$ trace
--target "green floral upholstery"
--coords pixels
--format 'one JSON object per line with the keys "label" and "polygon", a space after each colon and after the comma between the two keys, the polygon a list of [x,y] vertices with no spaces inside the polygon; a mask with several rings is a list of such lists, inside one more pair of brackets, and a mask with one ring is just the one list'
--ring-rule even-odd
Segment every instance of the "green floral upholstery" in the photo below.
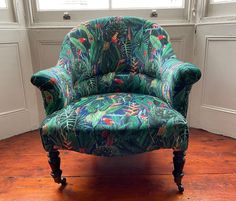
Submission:
{"label": "green floral upholstery", "polygon": [[40,131],[44,147],[47,152],[56,149],[68,149],[84,153],[107,156],[114,156],[139,153],[161,148],[172,148],[186,151],[188,144],[188,128],[186,118],[188,103],[188,96],[192,85],[200,79],[201,75],[200,70],[192,64],[179,61],[174,54],[168,35],[165,30],[155,23],[146,20],[133,17],[108,17],[93,20],[81,24],[67,34],[63,42],[57,66],[34,74],[31,79],[32,83],[41,90],[47,116],[43,122]]}
{"label": "green floral upholstery", "polygon": [[185,150],[187,147],[188,129],[184,117],[170,107],[163,101],[158,98],[153,96],[131,93],[111,93],[109,94],[94,95],[82,98],[77,102],[75,102],[47,117],[43,123],[42,132],[42,137],[46,150],[50,150],[52,145],[57,145],[53,148],[61,148],[72,149],[76,151],[108,156],[117,155],[123,155],[133,153],[140,153],[160,148],[176,148]]}

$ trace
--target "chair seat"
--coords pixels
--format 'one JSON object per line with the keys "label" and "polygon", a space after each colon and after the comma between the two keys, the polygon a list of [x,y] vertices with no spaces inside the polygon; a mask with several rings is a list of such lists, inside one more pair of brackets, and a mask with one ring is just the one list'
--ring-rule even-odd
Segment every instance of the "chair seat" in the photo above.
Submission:
{"label": "chair seat", "polygon": [[108,156],[116,156],[140,153],[161,148],[174,148],[183,150],[187,150],[188,136],[188,129],[186,120],[182,115],[173,109],[166,103],[158,98],[153,96],[131,93],[110,93],[108,94],[102,94],[85,97],[48,116],[44,121],[42,125],[42,138],[45,149],[49,151],[52,149],[69,149],[80,152],[90,154]]}

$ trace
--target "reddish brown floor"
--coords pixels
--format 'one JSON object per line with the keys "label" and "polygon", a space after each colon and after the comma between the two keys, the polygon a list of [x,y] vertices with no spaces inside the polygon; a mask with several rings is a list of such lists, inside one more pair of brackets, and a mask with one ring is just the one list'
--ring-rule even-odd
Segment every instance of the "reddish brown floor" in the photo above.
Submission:
{"label": "reddish brown floor", "polygon": [[59,201],[63,200],[74,201],[134,201],[187,201],[191,200],[198,201],[236,201],[236,140],[195,129],[191,129],[190,139],[190,143],[186,159],[184,183],[185,191],[183,195],[178,194],[171,174],[172,168],[172,150],[160,150],[149,153],[127,157],[109,158],[104,158],[92,156],[66,151],[61,152],[63,175],[67,177],[68,185],[63,189],[50,178],[46,154],[43,150],[38,132],[30,132],[0,141],[0,201]]}

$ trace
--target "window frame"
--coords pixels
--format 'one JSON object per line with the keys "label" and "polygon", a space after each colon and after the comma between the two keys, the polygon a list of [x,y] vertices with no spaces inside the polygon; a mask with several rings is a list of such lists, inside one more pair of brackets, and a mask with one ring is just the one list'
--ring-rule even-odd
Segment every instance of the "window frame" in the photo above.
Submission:
{"label": "window frame", "polygon": [[16,1],[14,0],[6,0],[5,3],[6,1],[6,6],[8,7],[4,8],[0,8],[0,24],[10,24],[15,23],[17,22],[17,18],[15,12],[16,14],[15,10],[16,6]]}
{"label": "window frame", "polygon": [[[42,0],[35,0],[37,9],[39,12],[48,11],[77,11],[86,10],[84,11],[93,10],[125,10],[141,10],[150,9],[148,10],[155,8],[155,7],[138,7],[127,7],[121,8],[123,7],[117,8],[119,7],[115,8],[112,7],[113,1],[116,2],[116,1],[121,2],[119,1],[124,1],[123,3],[130,0],[104,0],[108,4],[106,9],[104,8],[94,9],[96,8],[91,9],[87,8],[81,9],[72,8],[71,10],[60,9],[50,9],[52,8],[44,9],[40,10],[40,1]],[[163,6],[158,9],[181,9],[181,7],[170,7]],[[185,0],[178,0],[183,2],[181,3],[184,4],[185,4]],[[131,1],[135,2],[136,1],[132,0]],[[144,0],[142,1],[144,1],[143,3],[146,1]],[[186,5],[181,5],[184,6]],[[154,0],[150,0],[152,1]],[[169,0],[171,1],[173,0]]]}
{"label": "window frame", "polygon": [[223,4],[232,3],[236,3],[236,0],[230,0],[232,1],[226,0],[221,1],[223,2],[210,2],[215,0],[210,0],[209,4]]}
{"label": "window frame", "polygon": [[199,21],[201,23],[213,23],[211,22],[220,23],[231,23],[236,21],[236,11],[235,13],[236,7],[236,2],[214,3],[210,3],[210,0],[201,0],[201,11]]}
{"label": "window frame", "polygon": [[111,16],[119,16],[123,15],[132,16],[142,17],[147,19],[158,20],[158,22],[175,22],[184,23],[190,21],[190,15],[191,9],[189,9],[191,6],[192,0],[185,0],[185,7],[183,8],[158,9],[156,9],[158,14],[158,18],[151,18],[150,15],[153,9],[125,9],[103,10],[88,10],[70,11],[66,11],[71,15],[71,20],[62,20],[64,11],[37,11],[37,4],[36,0],[28,0],[28,7],[30,11],[29,16],[30,20],[29,22],[29,26],[44,26],[44,25],[65,26],[65,25],[72,26],[81,22],[91,19],[100,17]]}

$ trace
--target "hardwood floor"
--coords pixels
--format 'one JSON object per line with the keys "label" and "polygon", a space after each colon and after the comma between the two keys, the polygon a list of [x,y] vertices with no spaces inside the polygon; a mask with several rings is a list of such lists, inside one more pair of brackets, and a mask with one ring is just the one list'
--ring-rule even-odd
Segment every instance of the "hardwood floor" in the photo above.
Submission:
{"label": "hardwood floor", "polygon": [[160,150],[144,154],[126,157],[110,158],[106,158],[87,155],[66,151],[61,151],[61,154],[63,175],[67,177],[68,185],[63,189],[59,185],[54,183],[52,178],[49,175],[50,170],[47,161],[47,156],[42,147],[40,137],[37,131],[25,133],[5,140],[0,140],[0,201],[59,201],[63,200],[70,201],[91,201],[145,201],[143,200],[153,201],[232,201],[236,200],[236,140],[218,135],[211,134],[205,131],[195,129],[191,129],[189,148],[186,155],[185,174],[183,181],[185,187],[185,191],[183,195],[177,194],[177,188],[174,182],[171,174],[173,166],[172,161],[172,150]]}

